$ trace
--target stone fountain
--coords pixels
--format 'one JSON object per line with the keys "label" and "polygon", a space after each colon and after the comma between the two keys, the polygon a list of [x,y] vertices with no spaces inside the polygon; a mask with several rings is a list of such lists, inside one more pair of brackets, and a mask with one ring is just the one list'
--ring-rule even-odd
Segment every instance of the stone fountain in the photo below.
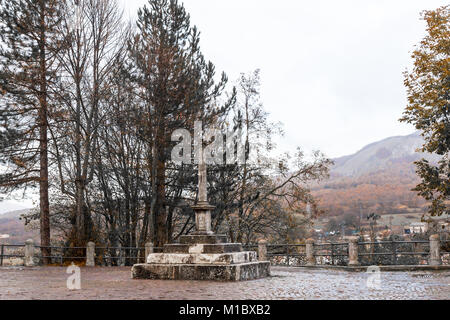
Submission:
{"label": "stone fountain", "polygon": [[164,245],[163,253],[150,253],[145,264],[137,264],[132,267],[132,279],[186,280],[238,281],[258,279],[270,276],[270,261],[258,261],[257,253],[252,251],[243,251],[241,243],[228,243],[226,235],[215,235],[211,227],[211,212],[215,207],[210,205],[207,198],[207,174],[206,165],[203,157],[201,157],[198,172],[199,202],[192,207],[195,212],[196,232],[190,235],[180,236],[180,243]]}

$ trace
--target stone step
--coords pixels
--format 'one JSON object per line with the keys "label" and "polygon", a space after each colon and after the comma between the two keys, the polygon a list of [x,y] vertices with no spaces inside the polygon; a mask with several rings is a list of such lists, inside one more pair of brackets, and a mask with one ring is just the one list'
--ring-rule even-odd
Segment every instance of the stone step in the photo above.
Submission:
{"label": "stone step", "polygon": [[185,235],[180,237],[180,244],[212,244],[227,243],[227,237],[224,235]]}
{"label": "stone step", "polygon": [[164,246],[164,253],[210,253],[214,254],[218,253],[222,253],[243,252],[242,244],[236,243],[221,243],[219,244],[169,244]]}
{"label": "stone step", "polygon": [[257,257],[257,253],[252,251],[248,251],[246,252],[222,253],[213,254],[199,253],[188,253],[184,254],[176,253],[158,253],[150,254],[147,258],[147,263],[150,264],[228,264],[234,264],[254,262],[258,261]]}
{"label": "stone step", "polygon": [[253,280],[268,277],[270,276],[270,262],[253,262],[249,263],[230,265],[189,264],[185,265],[163,264],[137,264],[132,267],[132,278],[135,279],[172,280],[197,280],[220,281],[242,281]]}

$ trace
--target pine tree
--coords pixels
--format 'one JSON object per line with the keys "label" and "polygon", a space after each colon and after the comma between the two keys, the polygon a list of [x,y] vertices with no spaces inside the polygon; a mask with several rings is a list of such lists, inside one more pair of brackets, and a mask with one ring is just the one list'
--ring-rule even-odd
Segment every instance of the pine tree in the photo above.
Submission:
{"label": "pine tree", "polygon": [[8,171],[0,175],[0,186],[8,190],[39,185],[40,201],[40,227],[43,262],[48,264],[50,253],[50,216],[48,191],[49,187],[48,133],[51,108],[52,85],[56,82],[56,69],[55,56],[59,43],[56,37],[55,28],[58,22],[60,0],[0,0],[0,36],[1,42],[0,51],[0,90],[1,94],[0,117],[2,131],[0,131],[0,154],[2,162],[7,165]]}
{"label": "pine tree", "polygon": [[215,70],[214,65],[205,61],[199,46],[199,33],[195,27],[191,27],[190,18],[184,7],[175,0],[149,0],[148,7],[144,6],[138,13],[138,33],[130,44],[130,55],[135,67],[134,73],[136,81],[144,93],[144,100],[147,110],[146,118],[142,121],[142,126],[147,131],[145,139],[152,151],[151,165],[152,169],[152,207],[151,211],[153,216],[155,245],[159,247],[168,242],[168,221],[166,197],[166,188],[167,166],[170,154],[170,139],[171,131],[180,128],[191,129],[195,120],[202,120],[206,123],[212,118],[215,112],[215,99],[221,94],[227,81],[226,74],[222,74],[221,82],[214,84]]}

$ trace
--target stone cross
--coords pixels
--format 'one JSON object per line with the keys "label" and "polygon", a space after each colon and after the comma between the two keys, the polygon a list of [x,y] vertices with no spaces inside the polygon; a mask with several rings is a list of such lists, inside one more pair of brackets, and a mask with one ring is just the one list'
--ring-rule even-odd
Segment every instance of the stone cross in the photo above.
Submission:
{"label": "stone cross", "polygon": [[207,170],[203,152],[201,152],[200,159],[198,167],[198,204],[191,207],[195,210],[196,226],[197,232],[194,234],[201,235],[211,235],[213,234],[211,226],[211,211],[216,207],[209,205],[207,197]]}
{"label": "stone cross", "polygon": [[198,171],[198,189],[199,194],[198,199],[199,203],[208,203],[207,196],[207,170],[203,152],[201,152],[200,161],[199,160]]}

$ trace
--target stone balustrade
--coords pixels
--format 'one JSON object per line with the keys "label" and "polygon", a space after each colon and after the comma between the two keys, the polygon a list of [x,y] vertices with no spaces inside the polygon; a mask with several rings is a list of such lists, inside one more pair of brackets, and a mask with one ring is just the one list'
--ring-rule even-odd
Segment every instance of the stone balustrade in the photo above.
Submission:
{"label": "stone balustrade", "polygon": [[[439,266],[443,264],[441,257],[441,253],[440,249],[441,245],[439,235],[436,234],[429,237],[429,254],[428,265],[433,266]],[[360,258],[361,254],[357,237],[351,237],[348,243],[348,266],[361,266]],[[312,239],[307,239],[305,246],[306,266],[317,266],[317,255],[315,246],[321,246]],[[37,251],[32,239],[26,241],[24,248],[24,265],[28,267],[32,267],[36,265],[35,258]],[[225,254],[229,251],[241,251],[241,248],[235,248],[236,244],[221,245],[220,248],[215,248],[219,245],[207,245],[203,245],[202,253],[220,254]],[[259,240],[257,247],[257,261],[269,261],[268,249],[268,245],[266,240]],[[95,267],[95,243],[91,242],[87,243],[86,258],[86,266],[91,267]],[[152,242],[145,243],[145,254],[146,260],[149,255],[154,254],[154,246]],[[174,250],[178,252],[184,246],[189,244],[180,244],[176,245],[168,245],[166,251],[169,253]],[[190,239],[186,236],[185,242]],[[216,251],[210,251],[214,248]]]}

